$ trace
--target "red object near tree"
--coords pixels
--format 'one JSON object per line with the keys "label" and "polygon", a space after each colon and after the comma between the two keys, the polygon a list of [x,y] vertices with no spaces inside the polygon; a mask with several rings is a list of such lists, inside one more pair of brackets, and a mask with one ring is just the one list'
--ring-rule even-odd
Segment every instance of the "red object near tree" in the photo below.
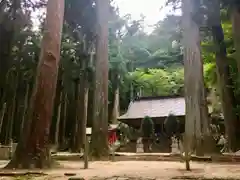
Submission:
{"label": "red object near tree", "polygon": [[111,129],[108,133],[108,141],[109,145],[111,145],[115,143],[117,139],[116,131],[112,130]]}

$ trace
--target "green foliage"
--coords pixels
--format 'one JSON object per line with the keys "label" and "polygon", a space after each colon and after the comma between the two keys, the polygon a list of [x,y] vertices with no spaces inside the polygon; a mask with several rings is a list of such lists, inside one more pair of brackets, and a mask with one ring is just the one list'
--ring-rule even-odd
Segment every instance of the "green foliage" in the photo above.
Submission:
{"label": "green foliage", "polygon": [[[135,97],[141,90],[141,96],[167,95],[182,94],[183,88],[183,59],[181,51],[181,46],[179,42],[180,38],[179,24],[180,16],[169,16],[157,24],[155,29],[152,33],[148,34],[144,32],[142,27],[143,19],[138,21],[134,20],[132,21],[128,16],[120,18],[117,13],[111,21],[109,26],[109,65],[110,69],[109,92],[109,101],[112,102],[113,98],[113,90],[117,83],[120,87],[120,102],[123,109],[127,108],[130,98],[131,90]],[[116,74],[120,75],[119,83],[116,78]],[[174,40],[176,42],[174,48],[172,45]]]}
{"label": "green foliage", "polygon": [[147,138],[153,137],[154,133],[154,123],[150,117],[149,116],[145,116],[142,120],[141,125],[141,129],[142,137]]}
{"label": "green foliage", "polygon": [[145,69],[147,70],[142,69],[138,69],[135,71],[129,74],[129,79],[133,81],[135,89],[142,92],[142,96],[148,96],[173,95],[177,95],[182,94],[183,90],[183,82],[184,84],[183,75],[183,71],[182,67],[177,69],[165,69],[167,70],[159,69]]}
{"label": "green foliage", "polygon": [[208,88],[216,87],[217,85],[217,79],[216,64],[214,63],[205,63],[204,66],[204,70],[205,84],[207,87]]}
{"label": "green foliage", "polygon": [[164,128],[168,136],[172,136],[177,134],[180,129],[179,128],[179,122],[177,118],[174,114],[170,113],[166,119],[165,118],[164,124]]}

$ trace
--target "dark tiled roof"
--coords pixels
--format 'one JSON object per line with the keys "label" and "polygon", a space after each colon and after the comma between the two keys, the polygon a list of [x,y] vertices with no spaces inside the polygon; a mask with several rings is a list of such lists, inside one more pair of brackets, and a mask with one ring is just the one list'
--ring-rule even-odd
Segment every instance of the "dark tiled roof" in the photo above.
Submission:
{"label": "dark tiled roof", "polygon": [[122,119],[134,119],[143,118],[144,116],[157,117],[166,117],[168,116],[170,112],[177,116],[184,116],[185,114],[185,101],[184,97],[156,97],[152,98],[148,97],[149,98],[141,98],[130,103],[129,107],[126,113],[118,118],[119,120]]}

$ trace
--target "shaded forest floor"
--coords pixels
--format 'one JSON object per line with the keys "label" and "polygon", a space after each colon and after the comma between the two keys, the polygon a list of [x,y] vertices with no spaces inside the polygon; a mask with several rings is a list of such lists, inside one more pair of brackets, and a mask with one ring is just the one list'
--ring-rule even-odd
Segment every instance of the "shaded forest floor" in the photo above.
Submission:
{"label": "shaded forest floor", "polygon": [[[80,178],[91,180],[132,180],[154,180],[172,180],[189,179],[196,180],[194,179],[210,180],[214,179],[223,180],[231,180],[240,179],[240,171],[239,164],[234,164],[226,163],[222,164],[218,163],[206,163],[192,162],[191,165],[192,171],[188,172],[184,170],[186,164],[179,162],[157,161],[126,161],[110,162],[106,161],[92,162],[89,163],[89,169],[85,170],[83,168],[83,163],[75,161],[59,161],[62,168],[43,171],[47,175],[38,177],[27,176],[21,177],[0,177],[0,179],[4,179],[8,180],[13,179],[24,180],[28,179],[29,180],[35,179],[34,180],[66,180],[70,178],[64,175],[66,173],[76,175],[71,179],[80,180]],[[8,162],[1,161],[1,168]]]}

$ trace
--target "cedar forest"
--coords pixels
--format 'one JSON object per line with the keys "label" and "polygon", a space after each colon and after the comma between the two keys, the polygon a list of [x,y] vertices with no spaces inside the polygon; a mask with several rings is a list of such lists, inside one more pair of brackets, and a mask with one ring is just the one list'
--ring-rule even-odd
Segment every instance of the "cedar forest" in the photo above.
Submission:
{"label": "cedar forest", "polygon": [[[51,166],[51,159],[49,153],[49,144],[54,144],[60,149],[68,148],[73,152],[78,152],[85,142],[86,125],[92,128],[92,140],[90,146],[90,152],[92,156],[100,158],[108,155],[107,132],[108,123],[116,123],[118,116],[125,112],[128,107],[129,102],[138,96],[154,96],[181,95],[186,97],[186,127],[191,127],[195,121],[203,125],[199,131],[207,140],[210,122],[207,114],[209,110],[213,116],[223,116],[230,151],[237,151],[240,146],[239,139],[240,111],[240,89],[239,85],[240,59],[240,4],[235,0],[169,0],[166,5],[175,8],[182,8],[182,17],[173,14],[158,22],[151,33],[145,33],[144,28],[144,18],[132,21],[131,16],[120,17],[117,8],[108,0],[41,0],[37,1],[29,0],[0,0],[0,138],[1,144],[8,144],[12,141],[19,142],[15,154],[7,167],[12,168],[29,168],[31,163],[40,168]],[[48,9],[38,17],[41,23],[39,30],[34,30],[31,12]],[[186,135],[192,135],[187,130]],[[191,141],[189,136],[185,139]]]}

